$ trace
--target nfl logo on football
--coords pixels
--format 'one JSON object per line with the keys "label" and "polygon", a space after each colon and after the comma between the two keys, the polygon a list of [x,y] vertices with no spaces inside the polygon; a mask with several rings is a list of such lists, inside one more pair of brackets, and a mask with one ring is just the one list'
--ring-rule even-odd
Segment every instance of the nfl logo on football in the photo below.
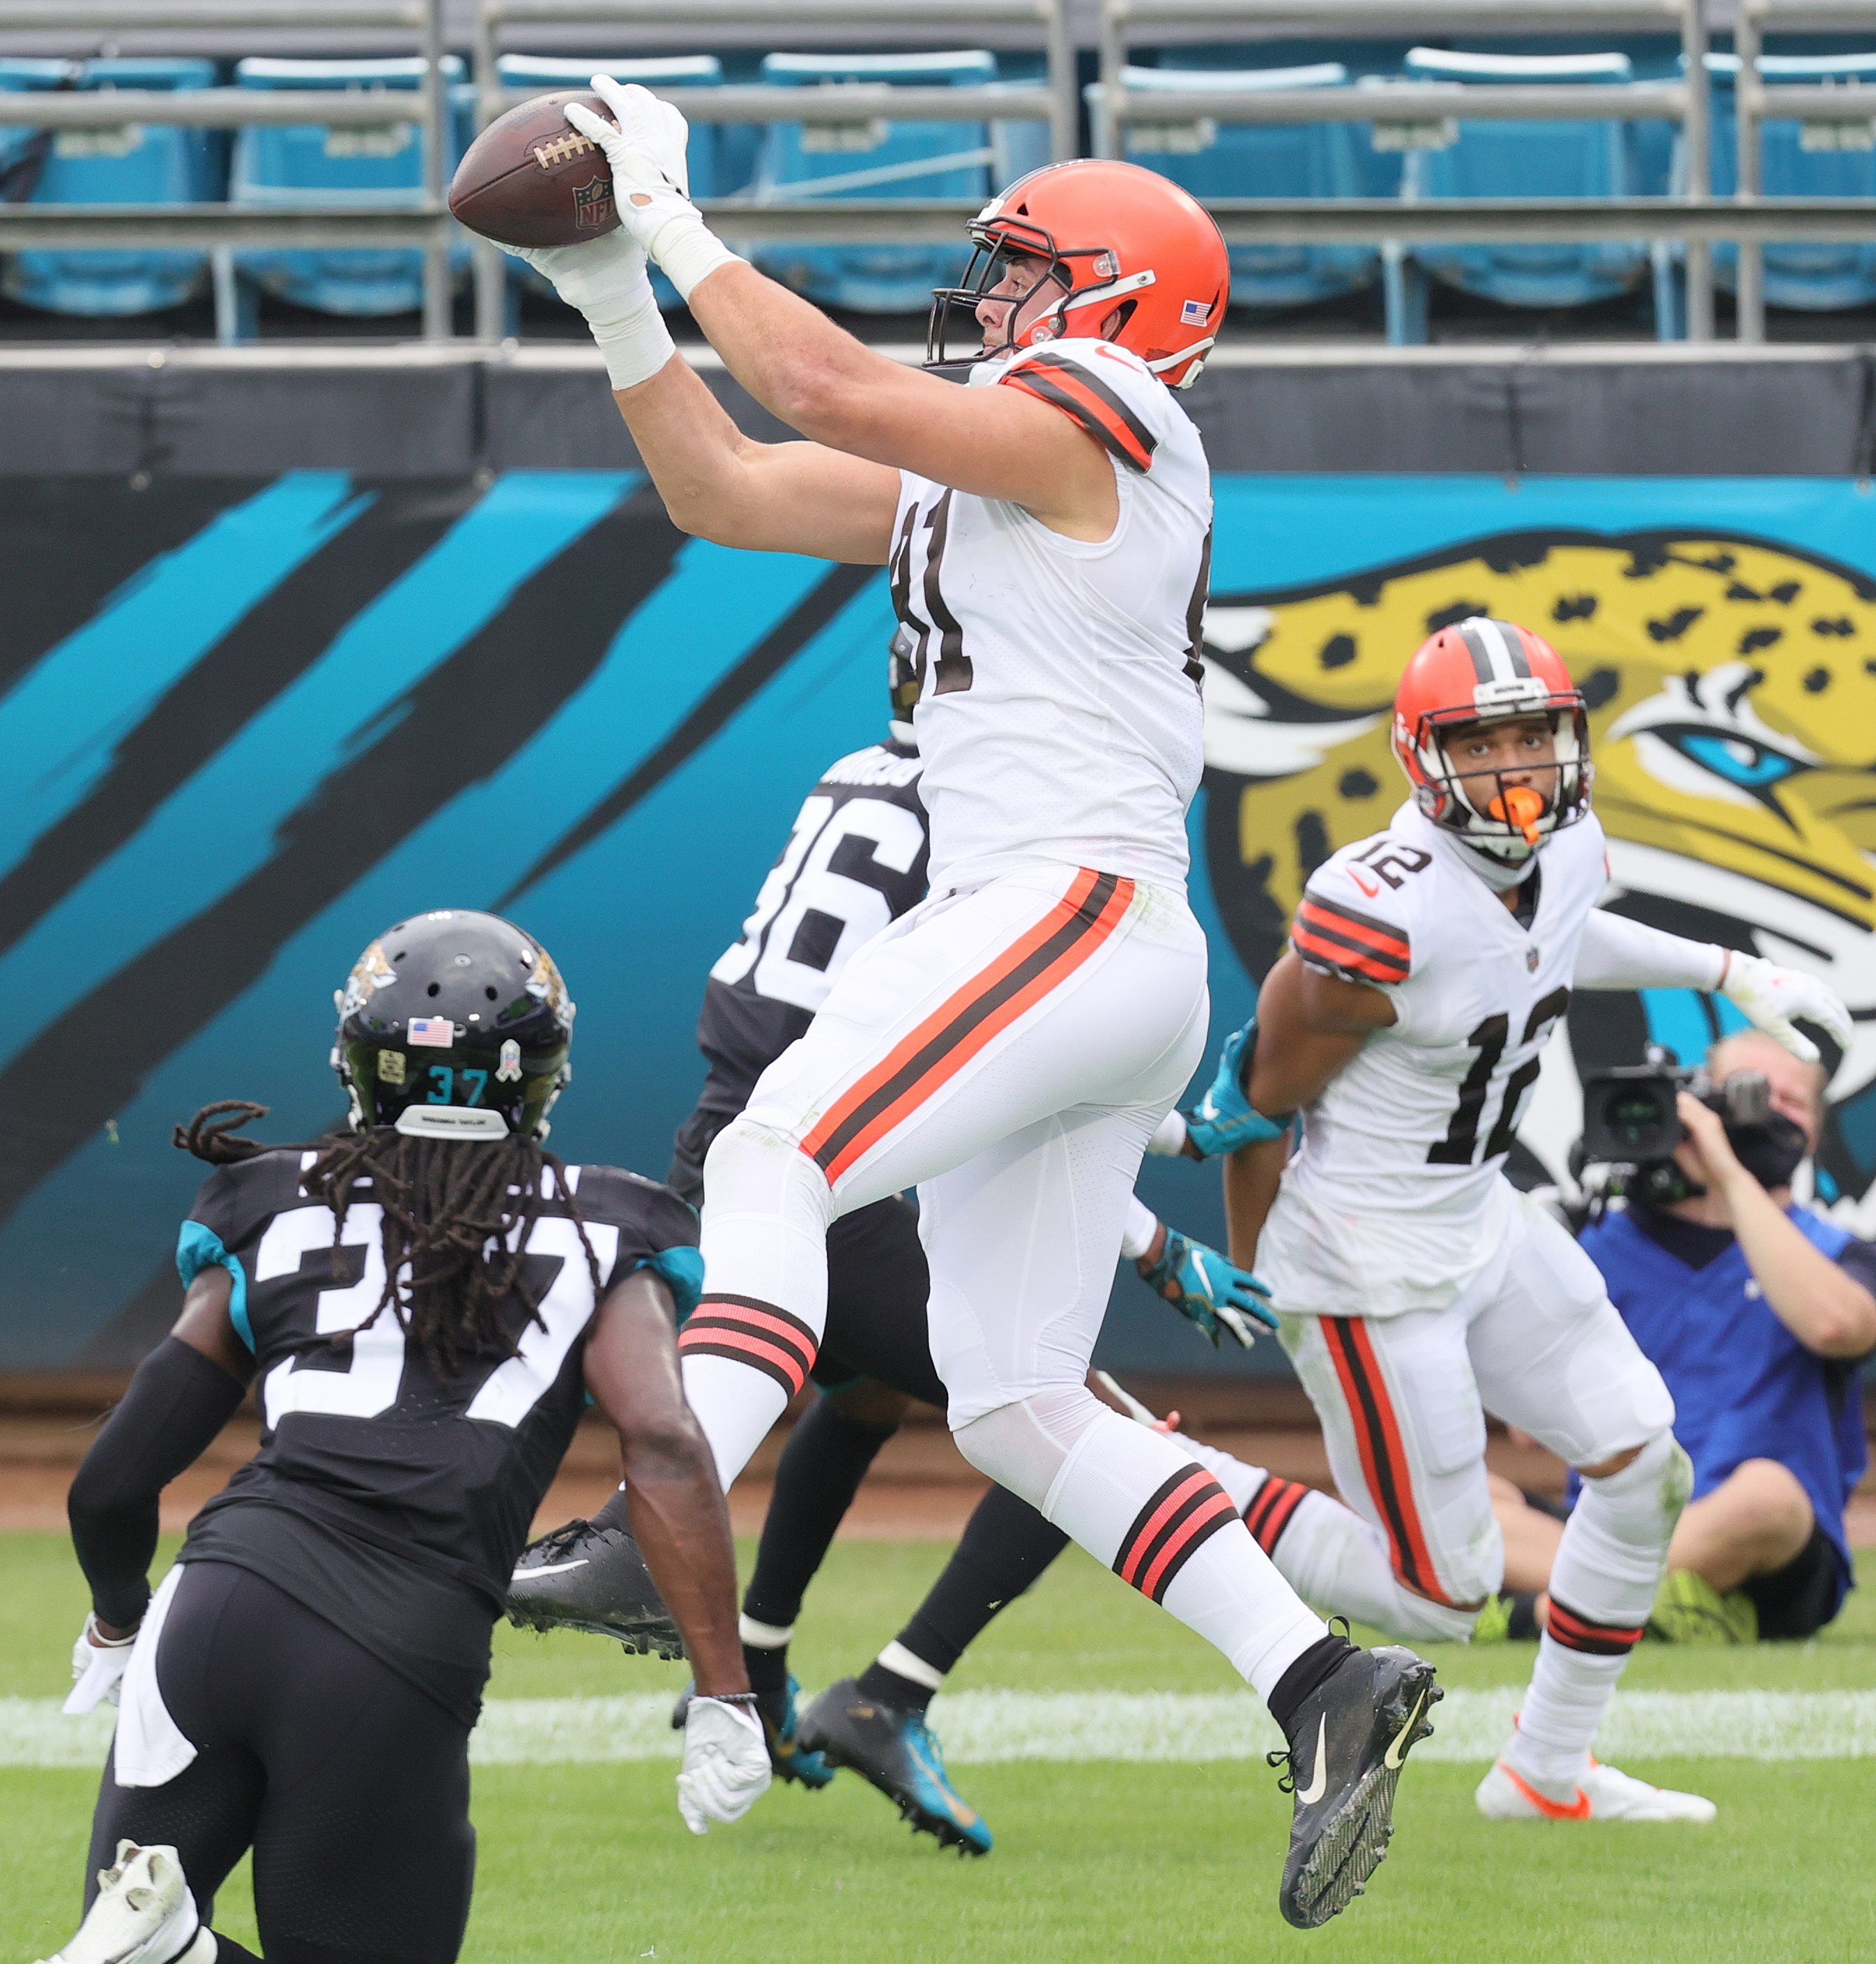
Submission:
{"label": "nfl logo on football", "polygon": [[582,229],[601,229],[610,224],[614,209],[611,180],[596,177],[586,184],[572,188],[572,196],[576,225]]}

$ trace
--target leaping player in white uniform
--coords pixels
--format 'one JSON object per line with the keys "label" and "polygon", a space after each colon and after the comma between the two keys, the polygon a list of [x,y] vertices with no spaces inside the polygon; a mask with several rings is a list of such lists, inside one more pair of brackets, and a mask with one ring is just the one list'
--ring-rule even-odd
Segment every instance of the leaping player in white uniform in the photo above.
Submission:
{"label": "leaping player in white uniform", "polygon": [[[1598,1271],[1563,1228],[1512,1187],[1501,1171],[1547,1041],[1576,990],[1688,987],[1721,993],[1796,1055],[1818,1055],[1792,1019],[1807,1018],[1847,1045],[1849,1012],[1823,982],[1750,955],[1679,939],[1595,909],[1607,874],[1603,834],[1592,814],[1585,702],[1554,650],[1527,628],[1476,618],[1435,633],[1407,666],[1397,698],[1392,743],[1413,791],[1384,832],[1338,851],[1308,879],[1286,953],[1269,973],[1252,1025],[1234,1038],[1191,1129],[1201,1150],[1224,1150],[1233,1260],[1258,1266],[1284,1317],[1284,1342],[1321,1419],[1344,1509],[1318,1503],[1284,1530],[1284,1568],[1332,1607],[1363,1602],[1387,1628],[1417,1638],[1464,1638],[1503,1571],[1483,1458],[1486,1410],[1532,1434],[1585,1476],[1553,1568],[1548,1627],[1513,1737],[1477,1792],[1490,1818],[1708,1821],[1711,1802],[1650,1786],[1590,1757],[1597,1725],[1649,1613],[1691,1478],[1666,1387],[1610,1304]],[[1286,1167],[1291,1115],[1301,1109],[1304,1143]]]}
{"label": "leaping player in white uniform", "polygon": [[[1205,939],[1187,906],[1185,815],[1202,764],[1197,624],[1205,595],[1212,499],[1202,445],[1172,392],[1194,378],[1227,306],[1228,259],[1204,210],[1169,181],[1124,163],[1076,162],[1034,172],[991,203],[969,229],[979,251],[964,286],[938,296],[936,339],[951,306],[973,316],[982,352],[964,389],[873,352],[724,249],[685,196],[684,119],[643,91],[594,78],[619,127],[572,106],[568,119],[606,151],[624,229],[601,241],[525,255],[592,325],[630,432],[676,525],[723,544],[889,566],[901,631],[923,682],[915,717],[932,836],[930,897],[853,955],[808,1033],[778,1058],[707,1157],[702,1237],[707,1284],[681,1338],[686,1391],[729,1483],[803,1382],[824,1324],[826,1230],[836,1217],[916,1184],[932,1277],[930,1341],[964,1455],[1221,1650],[1268,1702],[1288,1738],[1297,1809],[1278,1900],[1292,1924],[1319,1924],[1346,1905],[1384,1853],[1399,1766],[1438,1694],[1431,1667],[1404,1649],[1358,1651],[1327,1630],[1276,1573],[1216,1480],[1168,1439],[1101,1405],[1086,1387],[1141,1151],[1201,1058],[1207,1021]],[[737,382],[808,441],[768,445],[748,441],[670,342],[646,280],[647,252],[672,282]]]}

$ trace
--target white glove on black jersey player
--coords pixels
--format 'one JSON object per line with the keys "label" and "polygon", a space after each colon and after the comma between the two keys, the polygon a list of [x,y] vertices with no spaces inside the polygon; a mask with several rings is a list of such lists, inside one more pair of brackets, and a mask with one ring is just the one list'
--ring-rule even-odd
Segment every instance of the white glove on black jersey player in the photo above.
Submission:
{"label": "white glove on black jersey player", "polygon": [[135,1634],[120,1639],[109,1639],[97,1635],[96,1615],[88,1613],[72,1654],[72,1674],[75,1687],[61,1709],[66,1715],[81,1715],[93,1710],[100,1702],[120,1703],[123,1679],[136,1641]]}
{"label": "white glove on black jersey player", "polygon": [[681,1768],[677,1779],[679,1809],[687,1826],[697,1836],[706,1834],[710,1822],[734,1823],[746,1814],[771,1783],[771,1764],[762,1725],[752,1706],[699,1695],[692,1696],[685,1719]]}

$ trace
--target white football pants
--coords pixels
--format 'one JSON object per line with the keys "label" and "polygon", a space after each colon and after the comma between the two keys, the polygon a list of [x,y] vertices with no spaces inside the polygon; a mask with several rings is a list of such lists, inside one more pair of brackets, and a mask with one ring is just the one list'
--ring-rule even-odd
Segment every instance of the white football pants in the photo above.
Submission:
{"label": "white football pants", "polygon": [[826,1227],[839,1215],[916,1184],[929,1269],[932,1353],[949,1394],[949,1420],[965,1455],[1216,1644],[1264,1692],[1323,1630],[1275,1573],[1216,1482],[1169,1441],[1108,1411],[1086,1389],[1085,1375],[1111,1288],[1129,1199],[1145,1144],[1201,1061],[1207,1022],[1205,941],[1182,894],[1090,870],[1042,865],[928,899],[855,954],[807,1032],[764,1073],[742,1116],[720,1134],[705,1162],[704,1298],[681,1336],[685,1385],[727,1485],[806,1378],[825,1322]]}
{"label": "white football pants", "polygon": [[1336,1487],[1347,1503],[1386,1537],[1395,1575],[1439,1604],[1470,1605],[1497,1591],[1502,1581],[1503,1545],[1491,1508],[1485,1460],[1486,1410],[1527,1432],[1573,1466],[1596,1465],[1669,1432],[1674,1407],[1658,1370],[1642,1353],[1608,1298],[1600,1273],[1566,1231],[1534,1203],[1517,1195],[1497,1254],[1451,1308],[1384,1317],[1286,1317],[1283,1340],[1320,1418]]}

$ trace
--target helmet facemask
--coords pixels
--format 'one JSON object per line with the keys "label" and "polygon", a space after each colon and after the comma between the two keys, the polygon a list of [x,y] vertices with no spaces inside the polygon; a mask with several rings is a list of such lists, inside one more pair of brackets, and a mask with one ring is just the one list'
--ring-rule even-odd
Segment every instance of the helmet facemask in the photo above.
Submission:
{"label": "helmet facemask", "polygon": [[[1126,296],[1155,282],[1150,269],[1122,278],[1115,255],[1105,246],[1060,247],[1049,231],[1020,219],[980,217],[967,227],[975,250],[960,286],[935,290],[928,332],[927,367],[1006,359],[1021,350],[1073,335],[1098,336],[1101,325],[1117,306],[1127,307]],[[1009,306],[1003,341],[986,347],[976,308],[986,299]],[[1044,262],[1043,274],[1018,296],[996,292],[1018,262]],[[954,308],[964,310],[973,345],[967,353],[949,351]],[[1039,287],[1052,284],[1059,291],[1053,304],[1024,320],[1025,310]],[[1095,306],[1102,311],[1092,323],[1070,318]]]}
{"label": "helmet facemask", "polygon": [[[1587,808],[1593,768],[1589,761],[1586,708],[1579,694],[1554,692],[1540,680],[1522,679],[1480,685],[1472,705],[1440,709],[1423,714],[1411,733],[1397,717],[1393,741],[1414,787],[1416,803],[1428,818],[1474,850],[1507,867],[1519,866],[1532,857],[1555,831],[1576,820]],[[1466,732],[1538,716],[1547,718],[1554,744],[1554,761],[1538,765],[1515,765],[1461,772],[1447,746]]]}
{"label": "helmet facemask", "polygon": [[544,1141],[549,1132],[548,1115],[570,1077],[569,1057],[575,1007],[553,961],[533,938],[500,918],[470,910],[441,910],[407,919],[369,946],[335,998],[339,1022],[330,1061],[347,1094],[353,1131],[389,1125],[408,1135],[497,1141],[515,1134]]}

